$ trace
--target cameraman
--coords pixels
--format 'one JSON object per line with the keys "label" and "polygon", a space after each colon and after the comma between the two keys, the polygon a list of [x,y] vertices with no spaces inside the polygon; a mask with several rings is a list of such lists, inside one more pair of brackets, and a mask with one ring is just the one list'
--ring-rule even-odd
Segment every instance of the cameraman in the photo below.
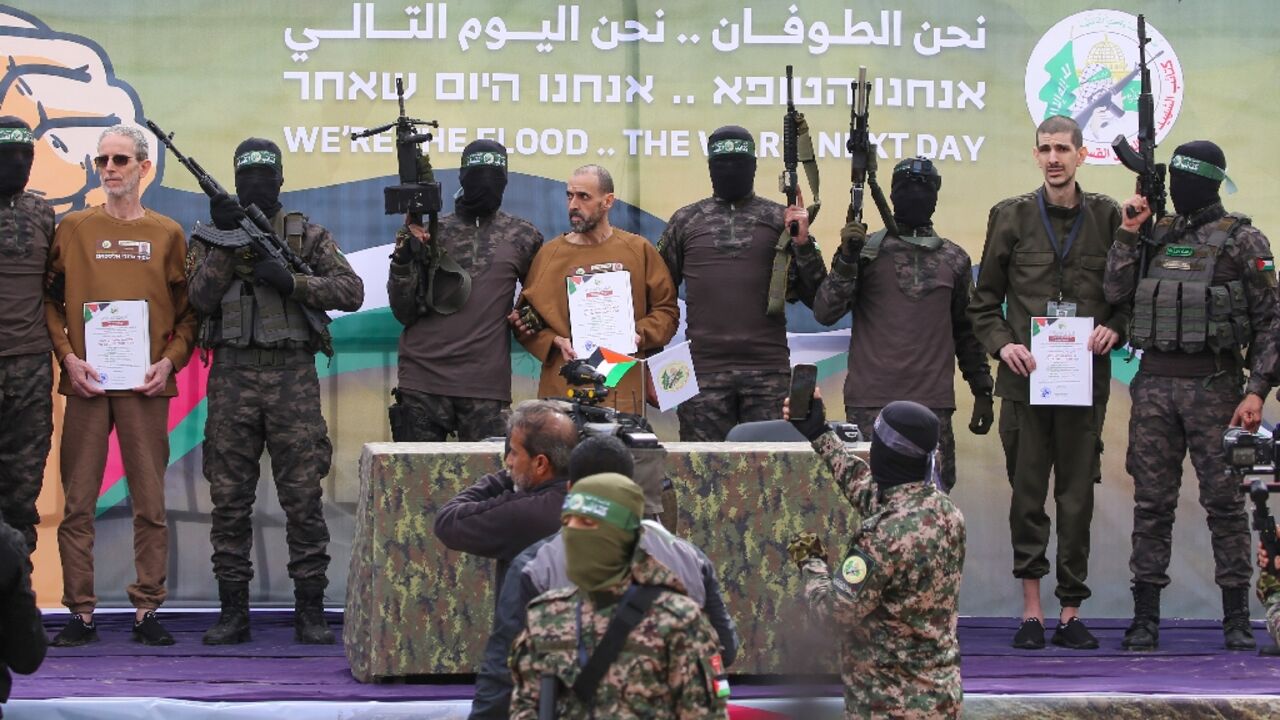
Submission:
{"label": "cameraman", "polygon": [[435,518],[434,533],[448,549],[497,560],[495,571],[495,599],[500,595],[502,582],[511,560],[529,545],[558,531],[560,527],[560,510],[567,492],[567,472],[570,453],[578,442],[578,430],[557,401],[529,400],[515,406],[508,423],[508,447],[504,470],[485,476],[441,507]]}

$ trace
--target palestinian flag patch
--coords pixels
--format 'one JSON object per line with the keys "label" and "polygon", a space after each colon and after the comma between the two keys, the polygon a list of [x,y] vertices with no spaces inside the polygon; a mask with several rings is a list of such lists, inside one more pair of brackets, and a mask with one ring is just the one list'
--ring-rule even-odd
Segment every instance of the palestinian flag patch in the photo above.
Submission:
{"label": "palestinian flag patch", "polygon": [[708,662],[711,669],[711,676],[713,680],[713,689],[715,697],[725,699],[730,698],[731,690],[727,674],[725,671],[722,659],[720,654],[712,655]]}
{"label": "palestinian flag patch", "polygon": [[1257,257],[1255,260],[1255,267],[1258,272],[1275,272],[1275,265],[1273,257]]}

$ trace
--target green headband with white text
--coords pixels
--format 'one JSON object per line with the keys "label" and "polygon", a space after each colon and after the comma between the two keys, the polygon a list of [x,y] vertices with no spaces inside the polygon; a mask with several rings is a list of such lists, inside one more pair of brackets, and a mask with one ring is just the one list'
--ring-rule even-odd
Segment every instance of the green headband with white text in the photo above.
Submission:
{"label": "green headband with white text", "polygon": [[1170,168],[1207,178],[1216,181],[1223,182],[1228,194],[1234,194],[1238,189],[1224,169],[1204,161],[1184,155],[1174,154],[1170,162]]}

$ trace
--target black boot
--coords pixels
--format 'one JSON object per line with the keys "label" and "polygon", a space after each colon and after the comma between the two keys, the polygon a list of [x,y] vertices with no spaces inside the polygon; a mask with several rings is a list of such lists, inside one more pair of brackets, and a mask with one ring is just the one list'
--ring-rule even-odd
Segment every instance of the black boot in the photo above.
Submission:
{"label": "black boot", "polygon": [[1223,627],[1226,648],[1230,650],[1251,650],[1256,647],[1249,616],[1248,594],[1249,587],[1221,587],[1224,614]]}
{"label": "black boot", "polygon": [[327,585],[327,578],[322,576],[295,580],[295,641],[305,644],[332,644],[336,641],[334,635],[328,626],[324,616],[323,602],[324,590]]}
{"label": "black boot", "polygon": [[1132,651],[1151,651],[1156,649],[1159,643],[1160,597],[1161,587],[1148,583],[1134,583],[1132,590],[1134,601],[1134,617],[1122,640],[1122,648]]}
{"label": "black boot", "polygon": [[202,642],[207,645],[218,645],[239,644],[250,640],[248,589],[248,582],[220,581],[218,583],[221,612],[217,623],[204,633]]}

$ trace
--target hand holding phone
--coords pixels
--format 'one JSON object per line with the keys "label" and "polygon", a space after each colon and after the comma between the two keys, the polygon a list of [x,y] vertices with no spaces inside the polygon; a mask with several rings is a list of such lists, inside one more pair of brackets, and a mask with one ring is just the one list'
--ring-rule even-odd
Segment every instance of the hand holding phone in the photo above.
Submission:
{"label": "hand holding phone", "polygon": [[797,364],[792,370],[789,398],[789,414],[791,420],[800,420],[808,417],[811,411],[811,404],[816,385],[817,375],[817,367],[813,364]]}

